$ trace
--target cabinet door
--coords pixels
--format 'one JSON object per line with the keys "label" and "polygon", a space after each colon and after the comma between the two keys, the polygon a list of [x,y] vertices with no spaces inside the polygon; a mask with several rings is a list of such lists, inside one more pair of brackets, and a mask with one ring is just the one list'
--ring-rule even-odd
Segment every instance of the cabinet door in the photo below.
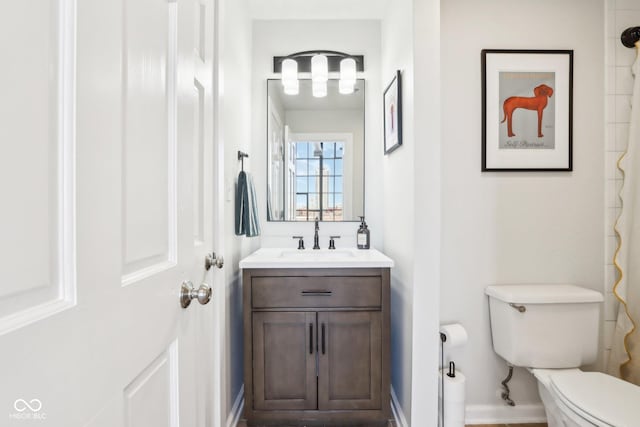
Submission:
{"label": "cabinet door", "polygon": [[344,410],[381,409],[382,365],[382,337],[381,312],[324,312],[318,314],[319,353],[318,403],[320,409]]}
{"label": "cabinet door", "polygon": [[254,410],[292,410],[317,409],[316,340],[316,313],[300,312],[254,312],[253,317],[253,364]]}

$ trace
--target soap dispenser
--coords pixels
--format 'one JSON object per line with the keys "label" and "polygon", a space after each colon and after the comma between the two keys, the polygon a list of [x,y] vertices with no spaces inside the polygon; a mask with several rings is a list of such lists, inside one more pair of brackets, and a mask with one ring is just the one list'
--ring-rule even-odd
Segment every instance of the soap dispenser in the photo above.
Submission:
{"label": "soap dispenser", "polygon": [[358,249],[370,249],[370,232],[364,218],[364,216],[360,216],[361,222],[360,226],[357,232],[357,245]]}

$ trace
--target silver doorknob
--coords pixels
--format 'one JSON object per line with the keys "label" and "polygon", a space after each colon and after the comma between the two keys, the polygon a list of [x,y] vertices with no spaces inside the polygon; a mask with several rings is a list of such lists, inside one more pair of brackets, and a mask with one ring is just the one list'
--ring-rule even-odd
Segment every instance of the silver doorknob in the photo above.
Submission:
{"label": "silver doorknob", "polygon": [[187,308],[190,304],[192,299],[197,299],[200,304],[204,305],[208,303],[211,299],[212,295],[212,290],[206,283],[202,283],[200,287],[196,290],[193,285],[191,281],[184,281],[181,286],[180,299],[180,303],[182,308]]}
{"label": "silver doorknob", "polygon": [[213,252],[214,253],[207,254],[205,258],[205,268],[207,271],[211,269],[212,266],[215,266],[220,269],[222,268],[224,264],[224,260],[222,256],[217,255]]}

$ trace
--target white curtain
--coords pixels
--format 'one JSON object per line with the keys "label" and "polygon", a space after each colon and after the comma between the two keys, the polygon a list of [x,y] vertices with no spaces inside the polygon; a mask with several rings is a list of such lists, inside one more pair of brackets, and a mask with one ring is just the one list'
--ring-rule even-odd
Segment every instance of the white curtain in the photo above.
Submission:
{"label": "white curtain", "polygon": [[[632,67],[635,79],[634,83],[628,147],[617,163],[624,176],[623,186],[620,196],[622,203],[622,208],[615,227],[618,238],[618,247],[613,260],[618,272],[618,279],[614,287],[614,293],[620,304],[613,340],[613,345],[608,364],[609,373],[636,384],[640,385],[640,53]],[[640,41],[636,45],[636,51],[640,52]]]}

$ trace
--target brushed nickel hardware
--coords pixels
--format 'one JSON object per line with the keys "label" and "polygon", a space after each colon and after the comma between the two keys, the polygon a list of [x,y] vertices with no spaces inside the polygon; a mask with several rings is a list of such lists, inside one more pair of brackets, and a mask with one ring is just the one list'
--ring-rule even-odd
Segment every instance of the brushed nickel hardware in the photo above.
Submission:
{"label": "brushed nickel hardware", "polygon": [[180,299],[180,303],[182,308],[187,308],[190,304],[192,299],[197,299],[200,304],[203,305],[207,304],[211,300],[212,294],[212,290],[206,283],[202,283],[200,287],[196,290],[193,285],[192,281],[184,281],[181,286]]}
{"label": "brushed nickel hardware", "polygon": [[526,311],[526,307],[522,305],[517,305],[513,303],[511,303],[508,305],[515,309],[521,313],[527,312]]}
{"label": "brushed nickel hardware", "polygon": [[293,239],[299,239],[298,244],[298,250],[302,250],[305,249],[304,244],[303,236],[292,236]]}
{"label": "brushed nickel hardware", "polygon": [[342,236],[330,236],[329,247],[328,249],[330,250],[334,250],[336,249],[335,244],[335,240],[333,239],[337,239],[341,237]]}
{"label": "brushed nickel hardware", "polygon": [[316,290],[304,291],[305,290],[301,291],[301,296],[330,296],[332,295],[332,291],[328,291]]}
{"label": "brushed nickel hardware", "polygon": [[211,253],[206,255],[205,258],[205,268],[208,272],[210,270],[212,266],[215,266],[220,269],[223,268],[224,264],[224,260],[222,256],[215,255],[215,251]]}

